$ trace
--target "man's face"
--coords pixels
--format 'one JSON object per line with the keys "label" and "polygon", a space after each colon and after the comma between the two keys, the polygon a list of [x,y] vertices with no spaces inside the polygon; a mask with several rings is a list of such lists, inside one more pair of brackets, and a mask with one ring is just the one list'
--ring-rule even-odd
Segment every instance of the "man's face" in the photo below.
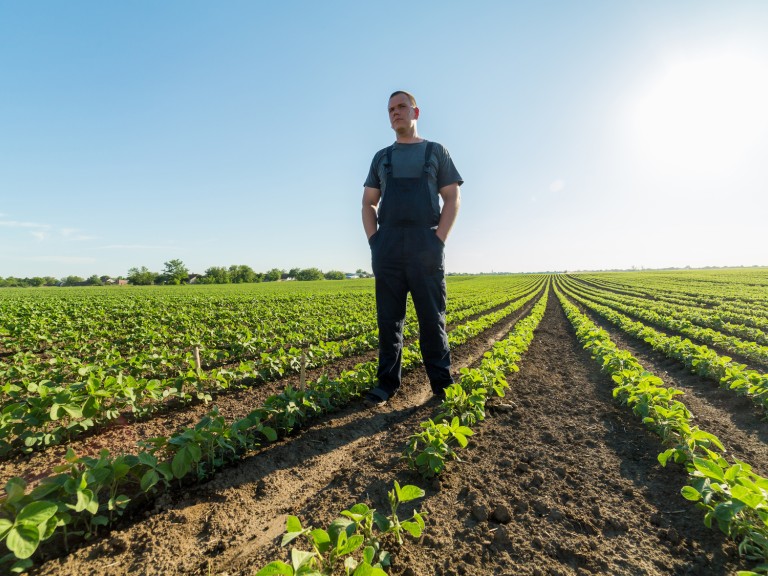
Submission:
{"label": "man's face", "polygon": [[394,131],[399,133],[408,131],[414,126],[419,114],[419,109],[411,105],[410,99],[404,94],[398,94],[389,99],[388,109],[391,126]]}

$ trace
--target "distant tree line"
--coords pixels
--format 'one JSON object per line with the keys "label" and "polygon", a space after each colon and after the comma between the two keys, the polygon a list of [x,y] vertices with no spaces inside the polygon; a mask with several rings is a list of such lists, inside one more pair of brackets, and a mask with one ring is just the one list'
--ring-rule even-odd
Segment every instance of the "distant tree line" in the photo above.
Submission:
{"label": "distant tree line", "polygon": [[[14,277],[0,278],[0,287],[78,286],[98,286],[123,283],[127,282],[134,285],[159,285],[168,284],[175,285],[191,283],[210,284],[230,284],[268,282],[287,280],[307,281],[314,280],[342,280],[348,277],[346,273],[336,270],[324,272],[317,268],[293,268],[289,270],[274,268],[266,272],[257,272],[247,265],[232,265],[228,267],[213,266],[207,269],[203,275],[191,274],[187,266],[179,258],[165,262],[162,272],[151,271],[145,266],[129,268],[127,277],[92,276],[86,279],[78,276],[69,276],[59,279],[51,277],[18,278]],[[366,271],[359,269],[354,274],[358,277],[371,277]]]}
{"label": "distant tree line", "polygon": [[101,286],[113,283],[117,284],[123,277],[114,278],[109,276],[102,276],[94,275],[86,279],[79,276],[72,275],[62,278],[57,278],[48,276],[44,277],[14,277],[10,276],[6,278],[0,277],[0,288],[5,287],[30,287],[53,286]]}

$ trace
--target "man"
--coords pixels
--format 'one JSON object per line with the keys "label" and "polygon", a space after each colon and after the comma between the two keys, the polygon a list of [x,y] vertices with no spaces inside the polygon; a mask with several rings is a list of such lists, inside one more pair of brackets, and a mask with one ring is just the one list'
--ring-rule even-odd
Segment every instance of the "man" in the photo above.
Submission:
{"label": "man", "polygon": [[396,91],[390,96],[388,106],[390,124],[396,135],[396,143],[375,154],[365,183],[362,204],[363,225],[371,248],[376,297],[379,335],[379,363],[377,375],[378,385],[364,396],[364,403],[370,407],[382,405],[398,391],[401,381],[401,365],[407,294],[411,293],[419,323],[420,347],[433,394],[444,398],[444,389],[453,382],[450,370],[450,354],[445,326],[446,292],[443,248],[457,216],[460,203],[460,187],[463,182],[446,149],[440,144],[419,137],[417,126],[420,111],[413,96],[406,91]]}

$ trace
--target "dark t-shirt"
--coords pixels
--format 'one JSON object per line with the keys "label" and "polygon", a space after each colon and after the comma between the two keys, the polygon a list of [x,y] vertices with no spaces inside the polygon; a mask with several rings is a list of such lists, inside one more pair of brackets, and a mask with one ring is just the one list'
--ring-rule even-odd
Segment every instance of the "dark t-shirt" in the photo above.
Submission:
{"label": "dark t-shirt", "polygon": [[[439,214],[439,188],[455,183],[462,185],[463,181],[447,151],[441,144],[434,142],[430,160],[429,177],[428,183],[433,206]],[[392,170],[394,178],[420,178],[424,163],[427,143],[425,139],[421,143],[409,144],[394,143],[392,154]],[[386,147],[375,154],[367,177],[363,186],[381,190],[381,201],[384,202],[386,197]]]}

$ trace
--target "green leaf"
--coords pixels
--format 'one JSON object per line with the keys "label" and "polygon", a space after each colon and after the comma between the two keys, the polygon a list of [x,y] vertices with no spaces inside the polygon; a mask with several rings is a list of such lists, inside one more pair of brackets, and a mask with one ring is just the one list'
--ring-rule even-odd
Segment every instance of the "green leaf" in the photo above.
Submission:
{"label": "green leaf", "polygon": [[101,526],[105,526],[109,524],[109,520],[106,516],[100,515],[96,516],[94,516],[94,517],[91,521],[91,525]]}
{"label": "green leaf", "polygon": [[35,564],[31,560],[27,559],[23,559],[16,562],[12,565],[10,571],[15,574],[21,574],[26,572]]}
{"label": "green leaf", "polygon": [[761,493],[750,490],[749,488],[741,485],[734,485],[731,490],[731,494],[733,498],[739,500],[752,509],[756,509],[760,504],[765,502],[765,499]]}
{"label": "green leaf", "polygon": [[372,564],[376,553],[376,549],[372,546],[365,546],[363,553],[363,560],[365,563]]}
{"label": "green leaf", "polygon": [[148,452],[140,452],[138,455],[139,462],[144,465],[151,467],[155,467],[157,465],[157,461],[156,457]]}
{"label": "green leaf", "polygon": [[26,487],[26,481],[18,477],[13,477],[6,483],[5,490],[7,495],[6,500],[7,503],[13,503],[23,498]]}
{"label": "green leaf", "polygon": [[342,517],[338,517],[328,526],[328,531],[330,538],[333,542],[338,542],[339,538],[342,533],[348,536],[354,533],[355,528],[355,524],[352,520]]}
{"label": "green leaf", "polygon": [[110,498],[108,501],[108,509],[111,510],[121,509],[125,508],[130,501],[130,498],[126,495],[119,495],[114,498]]}
{"label": "green leaf", "polygon": [[364,562],[359,564],[355,571],[353,572],[353,576],[387,576],[387,573],[380,568],[371,566],[370,564]]}
{"label": "green leaf", "polygon": [[349,509],[349,512],[362,516],[367,514],[371,509],[366,504],[362,503],[358,503],[353,506]]}
{"label": "green leaf", "polygon": [[456,440],[461,448],[465,448],[467,446],[468,442],[467,438],[462,434],[456,431],[454,431],[453,435]]}
{"label": "green leaf", "polygon": [[298,517],[292,515],[288,515],[286,519],[286,532],[301,532],[303,529],[300,521]]}
{"label": "green leaf", "polygon": [[274,561],[263,568],[254,576],[294,576],[294,571],[292,567],[280,561]]}
{"label": "green leaf", "polygon": [[77,500],[75,508],[75,512],[81,512],[87,509],[91,504],[93,497],[93,492],[88,489],[77,490]]}
{"label": "green leaf", "polygon": [[286,533],[284,534],[281,542],[281,546],[285,546],[296,538],[305,533],[305,532],[298,517],[292,515],[288,515],[286,521]]}
{"label": "green leaf", "polygon": [[192,462],[187,451],[184,448],[177,452],[172,461],[171,466],[174,478],[180,479],[187,475],[191,469]]}
{"label": "green leaf", "polygon": [[350,554],[359,548],[364,542],[364,537],[361,535],[354,535],[347,540],[342,547],[337,550],[340,555],[346,555]]}
{"label": "green leaf", "polygon": [[16,524],[20,523],[31,524],[36,526],[44,523],[56,513],[57,509],[57,505],[51,502],[42,501],[31,503],[24,507],[19,513],[16,518]]}
{"label": "green leaf", "polygon": [[4,538],[13,526],[13,522],[7,519],[0,518],[0,542]]}
{"label": "green leaf", "polygon": [[156,468],[159,473],[168,481],[169,481],[173,478],[173,474],[171,465],[167,462],[162,462]]}
{"label": "green leaf", "polygon": [[274,428],[268,427],[266,426],[261,428],[261,432],[268,440],[273,442],[277,440],[277,433]]}
{"label": "green leaf", "polygon": [[202,457],[202,451],[200,445],[195,443],[191,443],[193,444],[188,444],[185,448],[188,452],[193,462],[199,462]]}
{"label": "green leaf", "polygon": [[291,559],[294,571],[298,571],[301,567],[308,566],[315,556],[315,553],[303,551],[293,548],[291,551]]}
{"label": "green leaf", "polygon": [[720,522],[724,522],[728,523],[744,508],[744,504],[738,501],[733,501],[729,502],[723,502],[714,507],[714,517]]}
{"label": "green leaf", "polygon": [[92,514],[92,515],[96,515],[98,512],[99,507],[99,503],[98,498],[94,495],[88,504],[86,508],[86,510]]}
{"label": "green leaf", "polygon": [[410,533],[413,537],[417,538],[421,536],[422,532],[422,527],[418,523],[406,521],[401,523],[401,526]]}
{"label": "green leaf", "polygon": [[142,476],[140,484],[142,492],[148,492],[159,480],[159,476],[156,470],[150,469]]}
{"label": "green leaf", "polygon": [[68,413],[70,417],[75,418],[82,418],[82,410],[79,406],[71,404],[63,405],[63,409]]}
{"label": "green leaf", "polygon": [[657,459],[662,466],[665,467],[670,457],[675,453],[675,449],[671,448],[673,449],[669,449],[662,453],[658,455]]}
{"label": "green leaf", "polygon": [[66,452],[65,459],[67,462],[74,463],[78,461],[79,459],[76,454],[73,448],[69,447]]}
{"label": "green leaf", "polygon": [[7,537],[6,544],[9,550],[14,553],[17,558],[22,559],[28,558],[34,553],[38,546],[39,542],[39,531],[36,525],[29,524],[14,525],[9,532]]}
{"label": "green leaf", "polygon": [[715,463],[710,460],[696,457],[694,457],[694,465],[696,469],[707,477],[721,482],[725,481],[723,470]]}
{"label": "green leaf", "polygon": [[328,551],[331,547],[331,540],[330,536],[326,530],[320,529],[315,529],[308,532],[314,542],[315,547],[323,554]]}
{"label": "green leaf", "polygon": [[97,415],[99,411],[99,404],[97,399],[93,396],[89,396],[83,405],[82,410],[83,416],[87,418],[91,418]]}
{"label": "green leaf", "polygon": [[58,404],[55,403],[51,406],[49,414],[51,420],[54,421],[58,420],[60,416],[61,410],[62,407]]}
{"label": "green leaf", "polygon": [[391,525],[391,523],[387,516],[378,512],[374,512],[374,521],[377,527],[383,532],[388,531]]}
{"label": "green leaf", "polygon": [[390,553],[386,550],[382,550],[379,554],[379,561],[377,564],[384,567],[388,567],[392,565],[392,558]]}
{"label": "green leaf", "polygon": [[40,542],[49,539],[54,533],[59,523],[59,517],[54,516],[49,518],[47,522],[38,526],[40,535]]}
{"label": "green leaf", "polygon": [[694,488],[690,486],[686,486],[682,488],[681,493],[683,497],[690,501],[697,501],[701,499],[701,495],[699,491]]}
{"label": "green leaf", "polygon": [[419,498],[423,497],[425,495],[425,491],[417,486],[411,485],[407,485],[401,488],[399,486],[395,481],[396,492],[398,497],[398,501],[402,503],[410,501]]}
{"label": "green leaf", "polygon": [[131,466],[126,463],[122,462],[115,462],[112,467],[113,473],[115,478],[119,480],[126,476],[126,474],[131,470]]}

